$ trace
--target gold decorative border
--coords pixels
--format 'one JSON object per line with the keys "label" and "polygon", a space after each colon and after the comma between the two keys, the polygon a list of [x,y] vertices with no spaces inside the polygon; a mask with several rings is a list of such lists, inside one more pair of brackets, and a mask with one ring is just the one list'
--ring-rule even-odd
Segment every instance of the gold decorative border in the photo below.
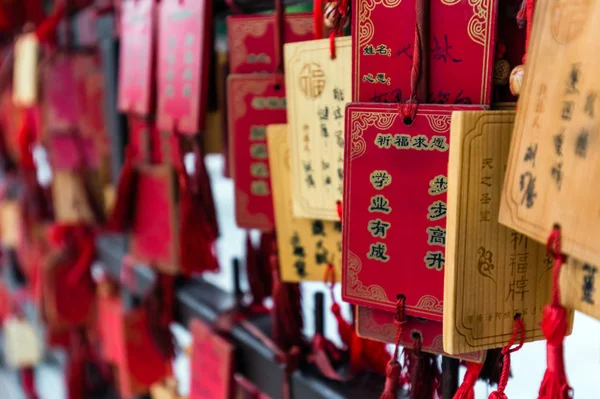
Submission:
{"label": "gold decorative border", "polygon": [[451,121],[451,115],[422,114],[427,118],[430,128],[434,131],[438,133],[447,133],[450,131]]}
{"label": "gold decorative border", "polygon": [[291,17],[286,17],[286,21],[289,25],[290,28],[294,34],[299,35],[306,35],[313,32],[314,27],[312,18],[310,18],[303,16],[289,16]]}
{"label": "gold decorative border", "polygon": [[249,195],[243,191],[237,190],[235,191],[236,202],[235,206],[236,212],[236,217],[239,227],[246,228],[255,228],[264,231],[270,231],[274,228],[273,224],[264,213],[251,213],[248,211]]}
{"label": "gold decorative border", "polygon": [[443,312],[443,301],[439,300],[439,299],[432,295],[426,295],[421,297],[415,306],[418,309],[429,310],[433,312],[439,312],[439,313]]}
{"label": "gold decorative border", "polygon": [[390,303],[384,290],[381,286],[375,285],[366,286],[357,278],[362,268],[362,263],[359,257],[351,251],[348,251],[348,261],[347,270],[344,287],[347,294],[354,297],[368,299],[372,301],[379,302]]}
{"label": "gold decorative border", "polygon": [[395,121],[399,114],[397,111],[393,112],[363,112],[359,111],[353,112],[352,111],[351,124],[351,136],[352,140],[351,159],[355,159],[363,155],[366,151],[366,142],[363,137],[363,133],[368,127],[373,126],[382,130],[389,129]]}
{"label": "gold decorative border", "polygon": [[247,105],[245,96],[249,94],[258,95],[263,94],[267,89],[269,84],[273,84],[273,79],[271,78],[249,76],[241,79],[239,78],[230,80],[231,87],[230,92],[233,102],[231,110],[232,114],[232,122],[234,122],[245,115],[247,110]]}
{"label": "gold decorative border", "polygon": [[371,13],[377,5],[382,5],[388,8],[397,7],[403,0],[363,0],[358,2],[359,6],[358,14],[359,28],[358,36],[359,38],[359,48],[368,43],[372,38],[376,28],[371,20]]}

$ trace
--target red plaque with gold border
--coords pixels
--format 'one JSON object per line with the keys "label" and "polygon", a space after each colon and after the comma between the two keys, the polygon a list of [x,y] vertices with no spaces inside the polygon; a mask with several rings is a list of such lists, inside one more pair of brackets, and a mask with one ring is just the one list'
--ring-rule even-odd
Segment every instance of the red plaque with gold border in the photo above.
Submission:
{"label": "red plaque with gold border", "polygon": [[[443,346],[443,330],[441,322],[412,317],[407,317],[407,321],[403,325],[400,345],[406,347],[412,347],[415,339],[420,337],[421,341],[421,350],[425,352],[458,358],[467,361],[481,363],[485,360],[485,351],[480,351],[456,355],[451,355],[445,352]],[[395,313],[359,306],[357,309],[357,332],[359,336],[373,340],[388,343],[395,343],[397,327],[394,321]]]}
{"label": "red plaque with gold border", "polygon": [[[453,104],[490,104],[491,96],[497,11],[497,0],[435,0],[430,2],[430,51],[429,63],[430,67],[428,103]],[[410,97],[410,81],[415,33],[416,15],[415,0],[352,0],[353,18],[353,102],[400,102]]]}
{"label": "red plaque with gold border", "polygon": [[406,125],[397,104],[353,104],[346,107],[345,123],[343,257],[343,299],[350,303],[394,312],[398,294],[406,296],[406,314],[442,322],[443,302],[447,180],[449,139],[451,115],[453,111],[483,109],[476,106],[420,105],[412,124]]}
{"label": "red plaque with gold border", "polygon": [[234,354],[234,348],[232,344],[211,330],[211,327],[197,319],[193,319],[190,324],[190,331],[193,338],[191,358],[191,381],[189,399],[231,399],[233,390]]}
{"label": "red plaque with gold border", "polygon": [[137,0],[135,1],[124,1],[121,7],[121,50],[119,60],[119,86],[118,109],[123,112],[134,113],[140,115],[147,115],[152,113],[152,103],[153,99],[152,90],[154,50],[153,46],[156,27],[156,0]]}
{"label": "red plaque with gold border", "polygon": [[[275,73],[277,66],[275,36],[275,15],[257,15],[231,16],[227,19],[230,65],[230,73],[235,74],[260,72]],[[284,43],[290,43],[314,39],[313,26],[313,18],[311,13],[285,14],[284,23]]]}
{"label": "red plaque with gold border", "polygon": [[157,125],[160,130],[192,134],[204,129],[208,97],[209,53],[211,47],[212,27],[212,0],[163,0],[160,5],[159,18],[157,77],[158,98],[157,111]]}
{"label": "red plaque with gold border", "polygon": [[43,76],[44,85],[43,98],[43,114],[44,126],[46,133],[69,130],[77,126],[79,105],[77,103],[78,99],[76,95],[65,95],[65,93],[77,93],[78,91],[76,82],[74,76],[74,64],[72,56],[64,54],[57,54],[50,63],[44,67]]}
{"label": "red plaque with gold border", "polygon": [[285,90],[283,76],[274,74],[249,74],[245,75],[230,75],[228,79],[228,122],[230,148],[234,174],[235,204],[236,221],[240,228],[254,228],[268,231],[274,229],[274,216],[266,137],[266,125],[285,123],[287,118]]}

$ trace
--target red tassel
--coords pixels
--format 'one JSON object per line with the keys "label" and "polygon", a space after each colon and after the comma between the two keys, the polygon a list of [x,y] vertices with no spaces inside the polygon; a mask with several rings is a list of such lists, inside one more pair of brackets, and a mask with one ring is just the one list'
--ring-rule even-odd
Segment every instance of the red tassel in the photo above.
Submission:
{"label": "red tassel", "polygon": [[279,273],[279,265],[275,247],[271,258],[271,264],[273,276],[273,325],[272,336],[277,345],[285,352],[289,351],[292,347],[297,346],[302,347],[304,342],[302,333],[303,327],[303,322],[301,302],[301,294],[299,284],[295,283],[285,283],[281,281]]}
{"label": "red tassel", "polygon": [[421,338],[419,337],[415,339],[415,346],[413,352],[413,363],[411,373],[411,399],[436,399],[440,386],[440,379],[441,373],[439,369],[436,356],[427,353],[421,352]]}
{"label": "red tassel", "polygon": [[[497,390],[493,392],[489,395],[489,399],[508,399],[504,392],[508,382],[510,371],[511,353],[515,352],[521,349],[524,343],[525,333],[524,323],[520,315],[517,314],[515,318],[514,330],[511,338],[508,344],[502,349],[503,359],[502,371]],[[520,337],[520,343],[514,348],[510,348],[515,344],[518,334]]]}
{"label": "red tassel", "polygon": [[87,349],[83,341],[83,335],[85,332],[81,330],[75,330],[71,335],[71,340],[69,354],[69,361],[67,367],[67,381],[68,399],[87,399],[85,375],[85,363],[87,355],[86,353]]}
{"label": "red tassel", "polygon": [[321,373],[322,375],[331,380],[340,381],[346,381],[341,375],[337,373],[332,363],[340,360],[340,355],[339,351],[334,344],[329,341],[321,334],[316,333],[313,339],[312,346],[312,351],[309,357],[309,361],[315,365]]}
{"label": "red tassel", "polygon": [[474,388],[483,367],[483,363],[466,362],[466,373],[462,383],[458,390],[454,395],[453,399],[474,399]]}
{"label": "red tassel", "polygon": [[339,220],[341,223],[343,220],[343,210],[342,201],[338,200],[337,202],[336,200],[336,208]]}
{"label": "red tassel", "polygon": [[138,176],[134,165],[135,153],[133,147],[128,147],[125,154],[125,158],[118,184],[114,203],[108,223],[108,229],[118,232],[122,232],[132,227],[135,211],[135,195],[137,187],[137,180]]}
{"label": "red tassel", "polygon": [[314,0],[313,9],[313,23],[315,36],[315,40],[323,39],[323,3],[322,5],[323,0]]}
{"label": "red tassel", "polygon": [[20,373],[21,379],[21,384],[25,395],[27,399],[39,399],[35,387],[35,371],[33,367],[26,367],[21,369]]}
{"label": "red tassel", "polygon": [[[263,303],[264,299],[272,293],[272,284],[263,284],[264,270],[264,265],[261,264],[262,259],[252,243],[249,231],[246,236],[246,272],[249,285],[252,296],[252,301],[250,308],[252,312],[262,313],[267,310]],[[267,262],[269,276],[267,280],[272,283],[272,274],[270,268],[270,264]],[[268,258],[268,252],[262,254]],[[270,288],[270,292],[266,290]]]}
{"label": "red tassel", "polygon": [[405,297],[401,295],[398,299],[396,309],[394,320],[396,327],[396,331],[394,353],[392,357],[389,361],[386,368],[386,380],[384,390],[379,399],[393,399],[397,398],[397,393],[400,382],[400,379],[402,368],[398,361],[399,347],[403,329],[403,325],[405,322]]}
{"label": "red tassel", "polygon": [[547,368],[539,392],[538,399],[567,399],[572,398],[572,389],[568,383],[565,371],[563,347],[563,341],[566,335],[568,327],[567,316],[567,311],[560,303],[559,281],[561,269],[565,259],[561,252],[561,235],[559,226],[555,226],[547,242],[548,251],[555,260],[553,271],[552,294],[552,303],[544,308],[542,321],[541,324],[542,330],[547,340]]}
{"label": "red tassel", "polygon": [[52,12],[35,30],[35,34],[41,43],[49,41],[51,35],[55,33],[58,25],[65,14],[66,10],[66,1],[57,1],[55,7],[55,8]]}
{"label": "red tassel", "polygon": [[174,355],[175,346],[169,326],[173,318],[174,290],[174,277],[163,273],[157,273],[157,279],[152,290],[144,299],[144,306],[147,315],[149,332],[154,343],[162,355],[164,359],[172,359]]}

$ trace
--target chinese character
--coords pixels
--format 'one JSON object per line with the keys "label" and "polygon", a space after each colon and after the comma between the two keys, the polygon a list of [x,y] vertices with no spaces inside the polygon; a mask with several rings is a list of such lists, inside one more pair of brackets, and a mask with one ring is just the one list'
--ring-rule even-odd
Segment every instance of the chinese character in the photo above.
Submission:
{"label": "chinese character", "polygon": [[597,95],[595,92],[590,92],[587,96],[584,111],[589,117],[593,119],[594,117],[594,113],[595,103]]}
{"label": "chinese character", "polygon": [[262,143],[260,144],[251,144],[250,149],[251,157],[255,159],[267,159],[268,157],[267,149],[266,144]]}
{"label": "chinese character", "polygon": [[574,102],[572,101],[564,101],[563,103],[563,107],[561,115],[562,120],[570,121],[572,118],[573,111],[574,107]]}
{"label": "chinese character", "polygon": [[463,91],[464,90],[460,90],[453,102],[453,104],[471,104],[473,103],[470,97],[464,96],[466,97],[462,97]]}
{"label": "chinese character", "polygon": [[371,173],[370,178],[371,183],[375,189],[380,190],[387,186],[391,184],[392,180],[392,176],[388,172],[384,170],[376,170]]}
{"label": "chinese character", "polygon": [[343,170],[342,168],[338,168],[337,171],[338,173],[338,177],[341,181],[343,178]]}
{"label": "chinese character", "polygon": [[427,149],[428,147],[428,140],[427,136],[423,135],[419,135],[412,137],[412,148],[417,149],[415,150]]}
{"label": "chinese character", "polygon": [[378,73],[376,76],[376,78],[377,82],[389,85],[391,84],[390,78],[386,78],[385,73]]}
{"label": "chinese character", "polygon": [[323,245],[323,244],[322,240],[319,240],[316,245],[315,260],[315,261],[317,265],[327,264],[328,262],[327,255],[328,257],[328,251]]}
{"label": "chinese character", "polygon": [[250,168],[251,176],[261,178],[265,178],[269,177],[269,172],[267,164],[263,162],[255,162],[251,163]]}
{"label": "chinese character", "polygon": [[482,162],[482,169],[485,169],[486,167],[490,169],[493,169],[493,159],[491,158],[484,158]]}
{"label": "chinese character", "polygon": [[391,227],[391,223],[382,221],[381,219],[377,219],[369,221],[368,229],[373,237],[377,237],[386,238],[387,234],[387,230]]}
{"label": "chinese character", "polygon": [[588,140],[589,132],[587,129],[583,128],[580,132],[576,138],[576,155],[580,156],[581,158],[585,158],[586,156],[587,149],[588,145]]}
{"label": "chinese character", "polygon": [[308,187],[316,187],[316,185],[313,177],[312,174],[309,174],[305,179],[306,182]]}
{"label": "chinese character", "polygon": [[270,189],[269,191],[268,183],[265,181],[252,181],[251,184],[251,192],[253,195],[262,196],[266,196],[270,194]]}
{"label": "chinese character", "polygon": [[369,207],[369,212],[379,212],[387,214],[391,213],[392,209],[389,205],[389,201],[385,196],[381,195],[377,195],[372,197],[371,198],[371,203]]}
{"label": "chinese character", "polygon": [[448,59],[455,63],[462,62],[462,60],[454,57],[449,53],[452,48],[453,47],[449,45],[448,36],[446,33],[444,36],[444,43],[443,48],[440,44],[437,37],[434,37],[435,46],[432,50],[434,60],[443,60],[444,63],[446,63]]}
{"label": "chinese character", "polygon": [[533,167],[535,167],[535,163],[538,145],[536,142],[534,145],[529,145],[526,151],[526,153],[524,159],[525,162],[530,161],[532,162]]}
{"label": "chinese character", "polygon": [[294,247],[298,247],[300,243],[300,239],[298,234],[295,230],[294,233],[290,240],[291,245]]}
{"label": "chinese character", "polygon": [[446,137],[442,136],[433,136],[429,144],[429,149],[432,150],[437,150],[442,152],[447,151],[449,147],[446,141]]}
{"label": "chinese character", "polygon": [[323,221],[319,220],[315,220],[312,224],[312,235],[315,236],[326,236],[324,229],[324,226]]}
{"label": "chinese character", "polygon": [[303,164],[304,169],[305,173],[311,173],[312,171],[312,167],[311,162],[308,162],[304,161]]}
{"label": "chinese character", "polygon": [[384,44],[380,44],[376,49],[377,54],[380,55],[386,55],[391,56],[391,50],[387,48],[388,47]]}
{"label": "chinese character", "polygon": [[413,44],[408,44],[406,47],[401,49],[396,52],[396,55],[399,56],[404,55],[411,60],[412,60],[413,56],[410,52],[412,45]]}
{"label": "chinese character", "polygon": [[375,138],[375,145],[376,145],[380,148],[390,148],[392,140],[392,135],[390,134],[386,134],[378,133]]}
{"label": "chinese character", "polygon": [[483,176],[481,180],[481,184],[487,186],[487,187],[491,187],[492,185],[492,177],[490,176]]}
{"label": "chinese character", "polygon": [[480,204],[485,205],[487,205],[491,203],[492,197],[491,199],[491,194],[487,193],[482,193],[481,195]]}
{"label": "chinese character", "polygon": [[562,167],[562,162],[556,162],[552,167],[551,171],[551,175],[552,177],[555,181],[557,185],[559,191],[561,190],[563,174]]}
{"label": "chinese character", "polygon": [[525,294],[530,291],[526,289],[528,285],[528,279],[522,277],[521,279],[515,281],[509,282],[509,292],[505,301],[511,300],[514,301],[515,299],[515,295],[521,295],[521,301],[523,301]]}
{"label": "chinese character", "polygon": [[480,222],[490,222],[491,220],[491,211],[486,209],[480,211]]}
{"label": "chinese character", "polygon": [[386,262],[390,259],[388,255],[386,254],[387,248],[386,244],[384,243],[379,243],[381,242],[374,244],[370,244],[370,250],[367,254],[367,258],[384,262]]}
{"label": "chinese character", "polygon": [[327,106],[323,107],[325,108],[319,108],[317,111],[320,120],[328,120],[329,114],[329,110]]}
{"label": "chinese character", "polygon": [[393,146],[399,149],[403,149],[410,148],[411,144],[410,138],[411,139],[410,135],[406,134],[394,134]]}
{"label": "chinese character", "polygon": [[364,47],[364,51],[363,54],[366,55],[375,55],[375,50],[373,45],[371,44],[369,44]]}
{"label": "chinese character", "polygon": [[567,87],[566,94],[579,94],[579,91],[577,87],[580,81],[581,69],[581,64],[577,63],[578,64],[572,64],[571,70],[567,82]]}
{"label": "chinese character", "polygon": [[441,201],[435,201],[434,203],[429,206],[427,218],[432,221],[434,220],[438,220],[445,217],[447,212],[447,207],[445,202]]}
{"label": "chinese character", "polygon": [[443,193],[447,191],[447,186],[448,182],[446,176],[442,175],[438,175],[428,183],[431,185],[428,191],[430,195],[437,195]]}
{"label": "chinese character", "polygon": [[331,177],[329,176],[325,176],[324,180],[324,184],[326,185],[330,185],[331,183]]}
{"label": "chinese character", "polygon": [[372,74],[370,73],[365,75],[364,75],[362,79],[363,82],[375,83],[376,81]]}
{"label": "chinese character", "polygon": [[445,246],[446,234],[446,229],[437,226],[435,227],[429,227],[426,229],[428,236],[428,244],[430,245],[434,245]]}
{"label": "chinese character", "polygon": [[304,260],[300,259],[299,259],[295,261],[294,266],[299,277],[304,278],[307,276],[305,269],[306,269],[306,264]]}
{"label": "chinese character", "polygon": [[334,231],[338,232],[342,232],[342,223],[338,221],[336,222],[334,222]]}
{"label": "chinese character", "polygon": [[321,135],[326,138],[330,137],[329,136],[329,135],[326,123],[325,125],[323,122],[321,125]]}
{"label": "chinese character", "polygon": [[527,249],[528,240],[526,236],[522,234],[512,231],[511,234],[511,239],[510,241],[513,245],[513,250],[516,251],[518,247],[520,247],[524,240],[525,244],[523,248]]}
{"label": "chinese character", "polygon": [[265,140],[266,138],[266,127],[264,126],[251,126],[250,139],[251,140]]}
{"label": "chinese character", "polygon": [[521,205],[525,202],[527,208],[532,208],[534,204],[535,199],[537,196],[535,189],[535,185],[536,179],[531,172],[526,172],[521,175],[520,180],[520,190],[523,194]]}
{"label": "chinese character", "polygon": [[345,147],[344,146],[344,142],[343,133],[341,130],[339,130],[335,132],[336,140],[337,145],[341,148]]}
{"label": "chinese character", "polygon": [[334,100],[339,101],[344,101],[344,94],[342,90],[338,88],[334,88],[333,90],[333,94]]}
{"label": "chinese character", "polygon": [[582,301],[586,302],[592,305],[595,303],[593,298],[595,290],[595,275],[598,269],[587,264],[586,264],[583,267],[584,274],[583,278],[582,295]]}
{"label": "chinese character", "polygon": [[427,269],[434,269],[438,271],[443,270],[445,262],[444,256],[444,252],[438,251],[433,252],[429,250],[424,258]]}
{"label": "chinese character", "polygon": [[333,113],[334,117],[335,120],[339,120],[339,119],[343,118],[342,112],[340,106],[338,106],[334,109]]}
{"label": "chinese character", "polygon": [[557,155],[562,156],[562,148],[564,137],[564,133],[565,129],[563,128],[558,134],[554,136],[554,142],[555,150]]}

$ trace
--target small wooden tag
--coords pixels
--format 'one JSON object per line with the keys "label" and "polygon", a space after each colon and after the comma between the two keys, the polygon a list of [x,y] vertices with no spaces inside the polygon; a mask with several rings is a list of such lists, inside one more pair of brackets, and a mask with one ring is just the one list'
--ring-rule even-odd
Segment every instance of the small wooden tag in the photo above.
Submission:
{"label": "small wooden tag", "polygon": [[21,226],[19,202],[15,200],[2,200],[0,203],[0,239],[3,247],[8,248],[15,248],[18,246],[19,242]]}
{"label": "small wooden tag", "polygon": [[3,327],[4,333],[4,353],[7,364],[15,368],[34,366],[39,363],[43,355],[41,339],[36,330],[28,321],[11,317],[6,320]]}
{"label": "small wooden tag", "polygon": [[331,45],[329,39],[317,40],[286,44],[285,51],[288,123],[290,128],[293,206],[293,216],[338,221],[337,202],[342,200],[343,194],[344,117],[346,104],[351,101],[351,37],[335,38],[336,59],[331,59]]}
{"label": "small wooden tag", "polygon": [[[170,381],[162,381],[158,383],[153,384],[150,388],[150,394],[152,399],[182,399],[182,397],[178,394],[177,389],[177,381],[175,380]],[[176,386],[171,386],[173,381]]]}
{"label": "small wooden tag", "polygon": [[504,226],[497,222],[504,176],[515,115],[514,111],[473,111],[452,113],[451,140],[448,176],[448,212],[446,228],[447,234],[444,297],[444,349],[452,354],[504,347],[513,333],[515,315],[520,313],[525,323],[525,341],[545,339],[540,327],[543,307],[549,302],[553,262],[548,257],[544,246],[527,237]]}
{"label": "small wooden tag", "polygon": [[267,137],[273,196],[281,278],[287,282],[316,281],[323,282],[325,271],[329,263],[333,264],[336,271],[336,277],[339,281],[341,270],[341,223],[327,220],[310,219],[294,217],[292,213],[292,205],[291,182],[289,130],[286,124],[267,126]]}
{"label": "small wooden tag", "polygon": [[[452,357],[467,361],[481,363],[485,360],[485,351],[480,351],[458,355],[451,355],[444,351],[443,345],[442,326],[441,322],[411,317],[407,317],[407,319],[403,326],[400,345],[409,348],[413,346],[416,338],[420,337],[421,341],[421,348],[424,352]],[[391,344],[395,343],[397,327],[394,321],[395,313],[359,306],[357,308],[357,331],[358,335],[364,338]]]}
{"label": "small wooden tag", "polygon": [[15,105],[26,107],[32,106],[37,102],[38,78],[38,62],[39,44],[35,33],[28,33],[20,36],[16,41],[14,47],[14,66],[13,89],[13,101]]}
{"label": "small wooden tag", "polygon": [[600,273],[600,268],[594,265],[582,262],[570,257],[567,263],[563,265],[560,278],[560,295],[562,306],[580,311],[590,316],[600,320],[600,287],[597,282],[597,277]]}
{"label": "small wooden tag", "polygon": [[88,202],[82,182],[79,174],[85,173],[85,178],[88,182],[98,203],[102,205],[104,201],[102,182],[98,171],[91,171],[85,172],[69,170],[55,170],[52,185],[52,189],[56,222],[67,223],[96,223],[95,218]]}
{"label": "small wooden tag", "polygon": [[598,200],[600,191],[600,132],[598,125],[600,114],[600,75],[600,57],[597,50],[597,38],[600,31],[600,9],[594,1],[555,0],[537,3],[530,47],[527,57],[526,74],[518,108],[500,211],[500,222],[544,244],[554,225],[559,224],[561,228],[562,252],[585,262],[600,264],[600,209]]}

